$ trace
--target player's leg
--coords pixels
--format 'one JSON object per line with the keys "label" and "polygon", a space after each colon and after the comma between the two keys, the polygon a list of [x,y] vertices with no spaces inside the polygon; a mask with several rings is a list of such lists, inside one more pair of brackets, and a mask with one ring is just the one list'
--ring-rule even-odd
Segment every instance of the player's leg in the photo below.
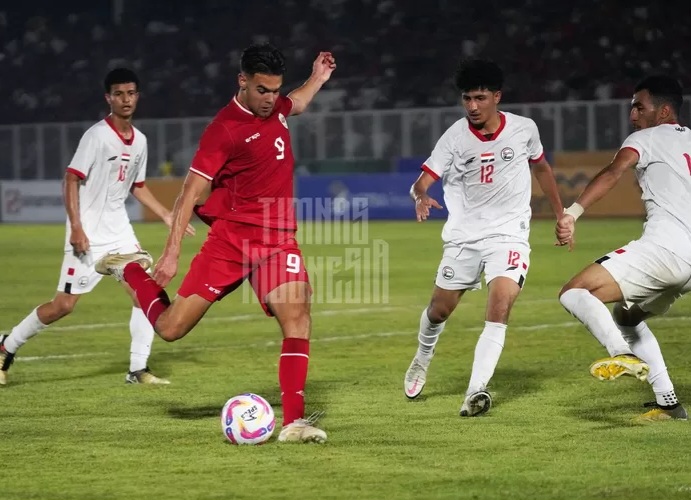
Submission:
{"label": "player's leg", "polygon": [[295,241],[281,245],[283,250],[264,260],[250,275],[250,282],[267,315],[275,316],[281,328],[283,337],[278,373],[283,413],[283,427],[277,439],[281,442],[325,442],[327,437],[325,432],[315,426],[316,418],[305,418],[305,392],[310,351],[309,346],[311,331],[311,298],[312,292],[300,250]]}
{"label": "player's leg", "polygon": [[120,281],[124,282],[133,290],[145,316],[156,332],[163,340],[171,342],[182,338],[198,323],[215,300],[223,296],[227,286],[215,283],[222,281],[226,278],[223,266],[201,251],[193,261],[189,270],[182,283],[178,297],[172,304],[165,290],[157,284],[145,270],[146,264],[138,254],[109,255],[97,262],[96,267],[100,273],[112,275]]}
{"label": "player's leg", "polygon": [[623,295],[618,283],[609,271],[598,262],[588,266],[569,281],[560,291],[559,300],[563,307],[584,325],[608,352],[609,357],[595,362],[590,368],[591,374],[601,380],[610,380],[623,375],[630,375],[644,381],[649,367],[639,358],[634,355],[613,319],[606,304],[623,300]]}
{"label": "player's leg", "polygon": [[678,400],[656,337],[645,322],[646,318],[665,313],[680,294],[676,292],[668,292],[646,304],[628,307],[623,303],[614,304],[613,316],[624,337],[631,347],[634,354],[648,364],[649,370],[647,379],[652,388],[655,395],[655,402],[646,404],[655,407],[638,418],[642,420],[650,420],[687,419],[687,413]]}
{"label": "player's leg", "polygon": [[466,290],[480,288],[481,262],[479,251],[469,244],[462,247],[451,245],[446,245],[438,269],[435,280],[435,285],[430,303],[422,312],[418,332],[418,347],[415,355],[404,376],[404,393],[407,398],[413,399],[419,396],[426,385],[427,373],[435,352],[436,345],[448,319],[455,309]]}
{"label": "player's leg", "polygon": [[426,384],[427,372],[434,354],[436,345],[448,319],[458,304],[465,290],[447,290],[435,285],[430,302],[421,314],[418,333],[418,347],[415,355],[405,374],[404,381],[404,393],[407,398],[414,399],[420,395]]}
{"label": "player's leg", "polygon": [[153,374],[148,366],[148,360],[151,353],[151,349],[155,334],[154,328],[150,323],[141,308],[134,292],[125,282],[121,282],[122,286],[131,298],[133,303],[129,325],[131,337],[130,356],[129,370],[125,378],[126,383],[135,384],[148,384],[165,385],[170,383],[167,379],[161,378]]}
{"label": "player's leg", "polygon": [[51,301],[41,304],[19,323],[13,327],[9,335],[0,337],[0,385],[7,385],[7,373],[19,348],[46,327],[71,313],[76,305],[80,296],[91,291],[97,285],[101,278],[94,270],[92,265],[75,256],[71,252],[67,252],[64,257],[62,265],[56,294]]}
{"label": "player's leg", "polygon": [[526,241],[506,241],[503,237],[486,241],[482,255],[488,287],[488,295],[485,318],[485,324],[476,344],[471,374],[464,400],[459,413],[462,417],[477,416],[485,413],[491,408],[492,399],[487,387],[494,373],[503,350],[510,312],[525,282],[530,263],[530,248]]}

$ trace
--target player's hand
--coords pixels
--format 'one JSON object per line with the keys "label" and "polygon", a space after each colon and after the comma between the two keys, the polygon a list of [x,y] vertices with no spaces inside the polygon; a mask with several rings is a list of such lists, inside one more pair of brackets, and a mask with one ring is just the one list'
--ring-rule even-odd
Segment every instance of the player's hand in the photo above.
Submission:
{"label": "player's hand", "polygon": [[313,64],[312,77],[318,79],[322,84],[329,80],[332,73],[336,68],[335,57],[329,52],[320,52]]}
{"label": "player's hand", "polygon": [[425,220],[429,217],[430,208],[444,209],[436,200],[425,194],[420,196],[416,198],[415,202],[415,206],[417,221],[421,222]]}
{"label": "player's hand", "polygon": [[70,244],[72,245],[74,253],[79,256],[87,253],[90,247],[89,240],[81,226],[73,226],[71,230],[70,240]]}
{"label": "player's hand", "polygon": [[[169,229],[172,228],[173,222],[173,215],[174,214],[170,213],[163,217],[163,221]],[[193,236],[197,233],[196,232],[195,228],[190,224],[188,224],[185,230],[185,235],[189,236]]]}
{"label": "player's hand", "polygon": [[177,273],[178,261],[178,257],[174,255],[166,250],[164,250],[163,254],[156,264],[153,273],[153,278],[158,285],[164,288],[169,284],[172,279]]}
{"label": "player's hand", "polygon": [[575,224],[575,219],[572,215],[565,214],[559,219],[555,227],[555,233],[557,240],[557,245],[562,246],[569,245],[569,251],[572,251],[574,246]]}

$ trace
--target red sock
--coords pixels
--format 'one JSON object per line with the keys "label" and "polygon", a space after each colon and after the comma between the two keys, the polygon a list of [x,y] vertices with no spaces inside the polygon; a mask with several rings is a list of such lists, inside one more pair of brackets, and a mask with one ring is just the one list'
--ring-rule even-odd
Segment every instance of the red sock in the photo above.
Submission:
{"label": "red sock", "polygon": [[167,294],[138,263],[133,262],[126,265],[123,274],[125,280],[130,287],[134,290],[142,310],[154,328],[158,318],[170,305],[170,301]]}
{"label": "red sock", "polygon": [[279,363],[279,380],[281,391],[283,414],[283,426],[289,424],[296,420],[304,417],[304,392],[307,375],[309,356],[309,340],[294,338],[284,338]]}

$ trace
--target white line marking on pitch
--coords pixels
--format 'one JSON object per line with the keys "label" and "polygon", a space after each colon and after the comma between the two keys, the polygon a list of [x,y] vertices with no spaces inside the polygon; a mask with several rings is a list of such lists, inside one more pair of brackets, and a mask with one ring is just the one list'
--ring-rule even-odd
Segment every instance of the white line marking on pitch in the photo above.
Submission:
{"label": "white line marking on pitch", "polygon": [[[312,339],[311,343],[322,343],[348,341],[409,335],[414,338],[417,333],[413,326],[408,331],[378,332],[355,335],[346,335],[327,337],[317,337]],[[186,352],[257,348],[277,346],[281,340],[235,345],[227,345],[201,346],[185,348]],[[17,357],[17,361],[29,362],[36,361],[74,359],[95,357],[111,355],[112,352],[91,352],[72,354],[23,357]],[[575,321],[568,322],[535,324],[536,325],[525,325],[509,326],[510,330],[527,331],[535,331],[549,329],[567,328],[581,325]],[[367,309],[350,309],[327,311],[322,311],[322,315],[332,315],[340,313],[365,312],[374,312],[385,310],[369,308]],[[662,322],[675,321],[679,322],[691,320],[691,316],[671,316],[654,318],[653,322]],[[477,326],[462,329],[469,332],[481,332],[484,327]],[[168,350],[157,350],[163,355],[168,352],[173,352],[175,348]]]}

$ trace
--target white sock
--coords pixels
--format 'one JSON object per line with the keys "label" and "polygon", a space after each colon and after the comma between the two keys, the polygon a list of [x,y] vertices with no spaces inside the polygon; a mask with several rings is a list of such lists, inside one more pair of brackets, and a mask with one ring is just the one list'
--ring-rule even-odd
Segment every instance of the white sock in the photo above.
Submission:
{"label": "white sock", "polygon": [[4,345],[6,350],[10,353],[14,353],[32,337],[36,335],[47,326],[41,322],[37,314],[37,308],[35,308],[28,316],[12,329],[11,333],[5,338]]}
{"label": "white sock", "polygon": [[648,381],[651,385],[656,396],[657,403],[663,406],[670,406],[678,403],[674,388],[668,373],[667,369],[658,341],[650,329],[644,321],[633,327],[617,325],[630,346],[633,354],[648,364],[650,370],[648,376]]}
{"label": "white sock", "polygon": [[585,289],[570,289],[561,295],[560,301],[564,308],[580,321],[607,350],[610,356],[615,356],[623,354],[633,354],[630,347],[624,339],[607,306]]}
{"label": "white sock", "polygon": [[440,335],[444,329],[446,322],[435,324],[430,321],[427,312],[427,308],[425,308],[422,313],[420,321],[420,327],[418,337],[418,341],[419,343],[416,357],[430,360],[434,353],[434,348],[438,341]]}
{"label": "white sock", "polygon": [[130,322],[131,343],[130,368],[131,372],[143,369],[147,367],[147,362],[151,352],[151,347],[155,334],[154,330],[141,308],[133,307]]}
{"label": "white sock", "polygon": [[468,389],[465,395],[469,395],[479,391],[485,390],[489,382],[493,375],[503,349],[507,325],[503,324],[486,321],[484,329],[480,336],[476,345],[472,370]]}

